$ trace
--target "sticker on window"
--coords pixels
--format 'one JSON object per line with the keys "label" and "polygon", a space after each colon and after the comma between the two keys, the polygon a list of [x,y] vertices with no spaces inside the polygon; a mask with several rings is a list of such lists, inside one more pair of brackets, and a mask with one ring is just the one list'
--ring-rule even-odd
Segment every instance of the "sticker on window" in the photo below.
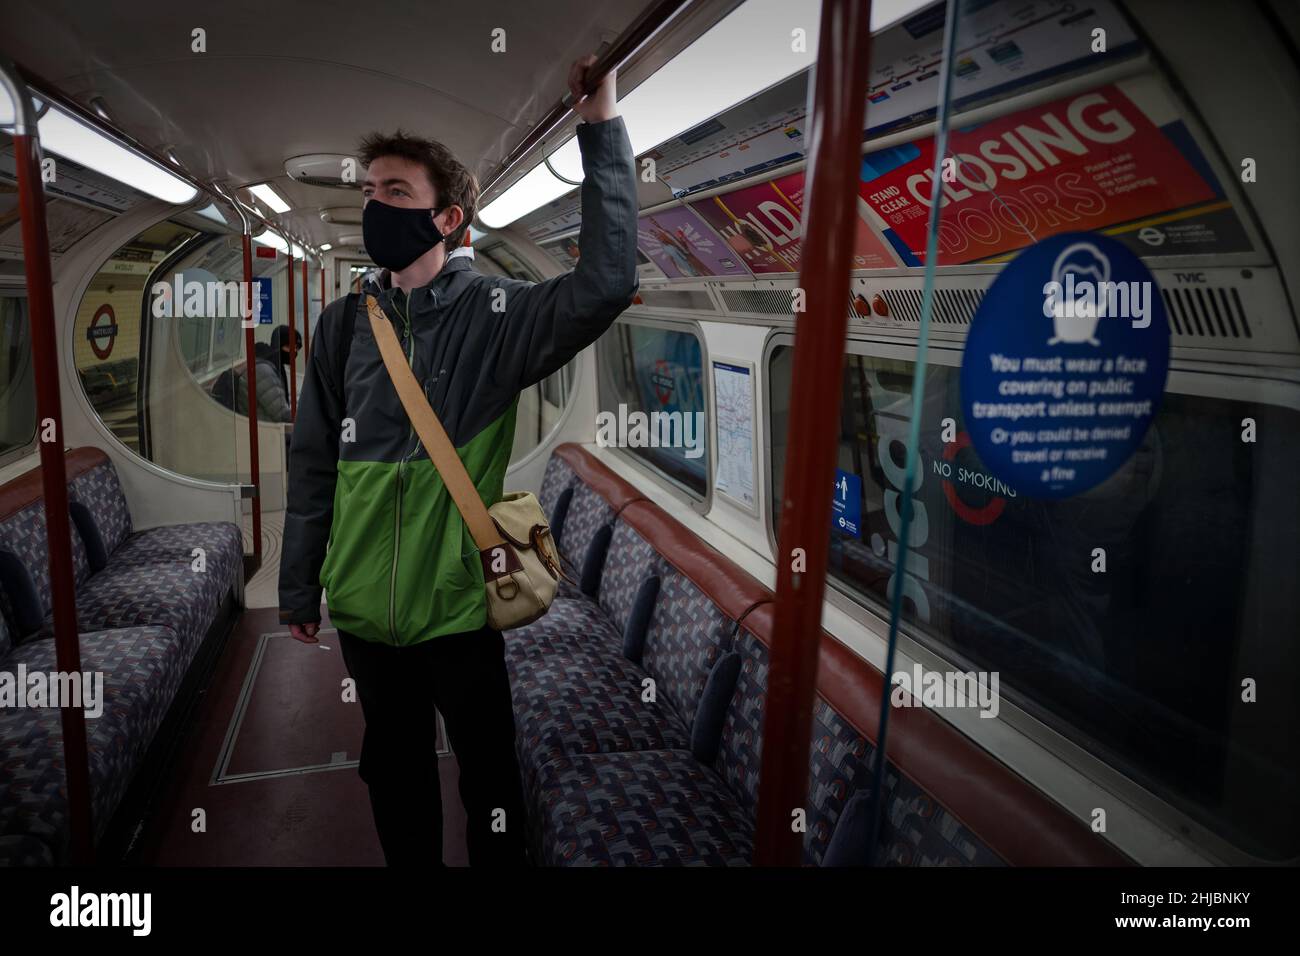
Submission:
{"label": "sticker on window", "polygon": [[857,475],[837,468],[835,475],[835,487],[833,499],[832,524],[834,529],[844,534],[855,537],[860,536],[862,491],[861,478]]}
{"label": "sticker on window", "polygon": [[993,473],[1029,497],[1066,498],[1085,492],[1114,474],[1140,445],[1162,402],[1169,361],[1170,335],[1163,303],[1153,276],[1137,256],[1116,240],[1096,233],[1070,233],[1044,240],[1021,254],[1002,271],[985,296],[971,324],[961,366],[961,401],[968,433],[981,460]]}

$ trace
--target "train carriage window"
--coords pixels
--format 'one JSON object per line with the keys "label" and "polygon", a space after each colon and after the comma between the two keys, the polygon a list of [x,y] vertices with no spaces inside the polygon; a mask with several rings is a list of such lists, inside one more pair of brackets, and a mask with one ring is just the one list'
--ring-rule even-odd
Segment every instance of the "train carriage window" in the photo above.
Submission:
{"label": "train carriage window", "polygon": [[[865,150],[857,193],[903,263],[939,282],[937,341],[918,383],[915,340],[892,345],[850,342],[842,372],[838,475],[851,520],[827,524],[833,585],[886,621],[895,592],[901,597],[901,628],[916,656],[956,670],[997,673],[1007,720],[1212,853],[1280,862],[1300,855],[1300,695],[1295,622],[1300,615],[1300,504],[1294,477],[1300,464],[1300,389],[1290,371],[1253,370],[1232,376],[1189,357],[1173,365],[1158,413],[1139,448],[1108,480],[1084,493],[1060,500],[1030,499],[996,477],[980,460],[965,434],[960,396],[961,351],[945,305],[947,266],[985,273],[1065,231],[1105,234],[1157,267],[1170,257],[1194,256],[1212,266],[1262,264],[1262,243],[1232,167],[1116,3],[1103,0],[1063,17],[1035,17],[1026,4],[995,0],[962,6],[944,89],[950,97],[945,151],[938,155],[939,129]],[[782,336],[770,351],[771,509],[775,528],[782,502],[793,350]],[[911,529],[901,544],[902,491],[914,397],[922,415]],[[921,93],[899,83],[871,98],[867,126],[874,129]],[[896,38],[912,51],[939,43],[944,18],[921,14]],[[1110,41],[1109,61],[1081,53],[1097,27]],[[903,546],[909,553],[907,575],[896,577]],[[941,421],[951,418],[958,430],[945,441]],[[1019,316],[999,313],[985,319],[1013,324]]]}
{"label": "train carriage window", "polygon": [[36,429],[35,392],[29,323],[25,297],[0,290],[0,392],[0,462],[23,453],[34,441]]}
{"label": "train carriage window", "polygon": [[574,364],[570,363],[546,378],[520,392],[516,415],[514,441],[510,460],[512,464],[518,462],[543,443],[558,425],[569,402]]}
{"label": "train carriage window", "polygon": [[[1139,452],[1111,479],[1086,494],[1060,501],[1028,500],[989,474],[965,439],[960,405],[958,357],[933,354],[926,375],[909,568],[903,587],[903,624],[916,640],[960,669],[999,672],[1002,695],[1255,856],[1282,860],[1300,853],[1300,830],[1292,810],[1299,802],[1300,703],[1293,692],[1300,670],[1294,630],[1300,615],[1300,501],[1293,478],[1300,470],[1300,388],[1188,373],[1173,374],[1163,406]],[[854,347],[844,362],[838,468],[861,479],[861,521],[857,535],[829,527],[831,577],[844,590],[886,617],[898,547],[899,503],[912,401],[913,362]],[[793,348],[778,345],[770,359],[773,528],[780,518]],[[1272,687],[1273,700],[1242,701],[1247,679]],[[1090,558],[1098,546],[1106,551],[1106,573],[1093,573]],[[956,441],[942,443],[940,421],[956,419]],[[1243,421],[1254,421],[1255,442],[1242,441]]]}
{"label": "train carriage window", "polygon": [[87,289],[79,307],[72,346],[74,360],[89,402],[119,440],[137,451],[141,450],[143,421],[138,403],[146,288],[150,278],[164,259],[197,234],[194,230],[168,221],[149,227],[116,251],[100,268]]}
{"label": "train carriage window", "polygon": [[597,342],[599,408],[596,431],[598,444],[621,446],[698,499],[706,498],[708,487],[707,431],[703,345],[693,330],[621,319]]}
{"label": "train carriage window", "polygon": [[[240,315],[243,272],[240,237],[202,225],[168,220],[149,227],[113,253],[93,277],[78,309],[73,347],[75,362],[89,403],[118,440],[144,458],[181,475],[226,483],[248,481],[247,421],[235,408],[242,404],[232,376],[245,367],[245,338]],[[286,257],[280,253],[273,258],[253,257],[254,276],[271,279],[271,321],[255,326],[254,337],[260,348],[267,349],[275,324],[286,321]],[[174,291],[164,300],[154,292],[165,285]],[[264,412],[259,424],[270,430],[276,426]],[[283,443],[266,435],[263,445]]]}

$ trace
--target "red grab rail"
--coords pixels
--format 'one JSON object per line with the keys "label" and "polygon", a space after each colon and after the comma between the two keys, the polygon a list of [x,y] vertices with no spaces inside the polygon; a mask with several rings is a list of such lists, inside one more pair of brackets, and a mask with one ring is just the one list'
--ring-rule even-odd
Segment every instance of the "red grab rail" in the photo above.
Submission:
{"label": "red grab rail", "polygon": [[304,328],[303,330],[304,352],[310,356],[309,326],[310,328],[309,312],[308,269],[307,257],[304,248],[304,254],[302,268],[302,285],[303,319]]}
{"label": "red grab rail", "polygon": [[252,530],[254,565],[260,569],[263,554],[261,529],[260,468],[257,422],[255,338],[255,325],[252,321],[254,302],[251,223],[242,205],[219,185],[214,187],[217,193],[229,203],[241,220],[243,272],[245,296],[245,337],[250,467],[250,479],[254,489],[252,501]]}
{"label": "red grab rail", "polygon": [[293,251],[294,243],[292,237],[285,233],[287,262],[286,271],[289,334],[288,339],[290,353],[289,372],[289,398],[291,421],[296,420],[296,314],[294,286]]}
{"label": "red grab rail", "polygon": [[[81,673],[81,665],[65,463],[51,264],[37,122],[27,90],[8,61],[0,59],[0,84],[14,103],[13,143],[17,176],[38,420],[42,437],[39,450],[46,518],[57,668],[64,674]],[[86,865],[93,860],[93,827],[84,708],[62,701],[60,707],[70,838],[70,862]],[[44,435],[52,426],[53,438],[45,440]]]}
{"label": "red grab rail", "polygon": [[806,807],[809,775],[809,751],[827,561],[835,451],[839,424],[841,372],[847,323],[846,311],[869,68],[870,0],[823,0],[810,127],[800,287],[805,295],[806,312],[797,315],[783,501],[778,532],[776,605],[757,809],[755,864],[797,866],[802,861],[803,835],[792,824],[794,810]]}

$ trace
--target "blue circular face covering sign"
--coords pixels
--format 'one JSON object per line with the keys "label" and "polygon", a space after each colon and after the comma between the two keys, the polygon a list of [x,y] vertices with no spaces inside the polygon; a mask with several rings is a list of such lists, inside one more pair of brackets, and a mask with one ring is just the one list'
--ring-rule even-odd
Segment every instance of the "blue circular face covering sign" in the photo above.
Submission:
{"label": "blue circular face covering sign", "polygon": [[1139,258],[1114,239],[1094,233],[1068,233],[1038,242],[1009,263],[988,290],[970,326],[961,369],[961,398],[966,430],[987,469],[1029,497],[1064,498],[1080,494],[1108,479],[1137,450],[1161,403],[1167,375],[1170,343],[1166,313],[1154,278]]}

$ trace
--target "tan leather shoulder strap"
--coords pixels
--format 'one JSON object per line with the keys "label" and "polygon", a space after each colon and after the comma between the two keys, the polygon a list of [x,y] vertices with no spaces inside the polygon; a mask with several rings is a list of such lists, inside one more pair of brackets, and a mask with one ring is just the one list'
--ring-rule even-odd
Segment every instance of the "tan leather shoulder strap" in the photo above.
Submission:
{"label": "tan leather shoulder strap", "polygon": [[374,296],[366,295],[366,303],[372,331],[391,381],[408,416],[465,522],[479,550],[485,551],[503,544],[503,540],[439,419],[430,406],[404,355],[391,323],[381,310]]}

